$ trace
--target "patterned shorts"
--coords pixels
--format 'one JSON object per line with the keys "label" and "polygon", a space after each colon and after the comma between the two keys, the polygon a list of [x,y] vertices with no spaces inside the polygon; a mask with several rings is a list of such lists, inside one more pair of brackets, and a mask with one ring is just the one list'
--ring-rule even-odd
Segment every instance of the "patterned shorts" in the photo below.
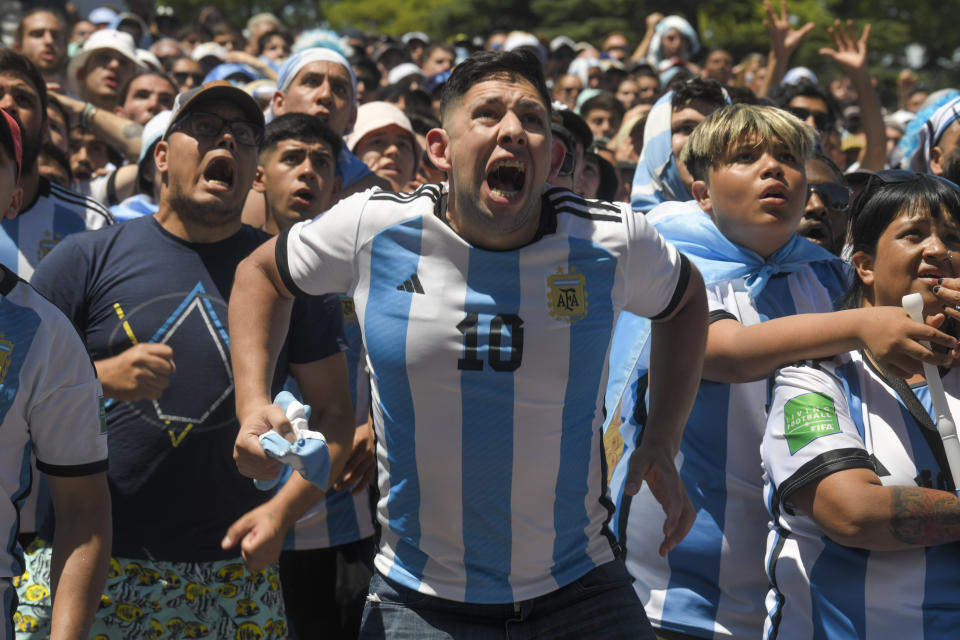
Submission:
{"label": "patterned shorts", "polygon": [[[256,573],[250,573],[239,559],[213,562],[172,562],[111,558],[106,586],[91,632],[91,640],[115,640],[193,638],[244,640],[285,639],[287,631],[277,564]],[[50,546],[35,541],[25,552],[26,572],[14,581],[20,601],[14,620],[18,640],[38,640],[49,635],[50,614],[49,579],[51,552]]]}

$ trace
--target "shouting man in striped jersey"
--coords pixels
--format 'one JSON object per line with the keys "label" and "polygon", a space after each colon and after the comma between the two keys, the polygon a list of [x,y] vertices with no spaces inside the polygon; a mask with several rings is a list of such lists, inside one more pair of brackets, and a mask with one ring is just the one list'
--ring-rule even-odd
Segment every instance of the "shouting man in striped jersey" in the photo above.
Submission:
{"label": "shouting man in striped jersey", "polygon": [[[667,512],[663,551],[681,540],[694,516],[672,461],[700,374],[706,330],[705,294],[698,270],[626,206],[586,200],[546,182],[562,165],[563,145],[551,137],[549,96],[535,56],[526,52],[480,53],[457,66],[443,92],[442,127],[426,134],[430,160],[450,177],[450,183],[425,185],[409,196],[375,190],[349,197],[312,222],[298,223],[240,264],[231,298],[230,327],[241,431],[235,453],[241,473],[263,478],[275,477],[279,465],[266,456],[257,437],[270,430],[289,435],[292,427],[278,407],[271,405],[266,371],[273,365],[293,297],[345,291],[354,301],[370,363],[379,472],[381,540],[360,637],[456,638],[504,631],[505,626],[548,638],[652,638],[643,610],[605,527],[611,512],[604,485],[601,407],[610,337],[623,308],[654,319],[656,375],[652,429],[636,453],[631,473],[632,491],[647,481]],[[322,490],[339,475],[350,449],[349,433],[329,433],[330,477],[313,478]]]}

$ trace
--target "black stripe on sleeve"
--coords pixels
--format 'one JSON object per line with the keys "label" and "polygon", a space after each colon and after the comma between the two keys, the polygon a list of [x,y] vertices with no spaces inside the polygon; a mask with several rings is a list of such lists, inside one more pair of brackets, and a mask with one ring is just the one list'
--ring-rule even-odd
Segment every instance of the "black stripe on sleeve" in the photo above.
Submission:
{"label": "black stripe on sleeve", "polygon": [[619,219],[622,215],[622,210],[618,205],[600,200],[583,198],[572,192],[562,189],[554,188],[544,194],[553,201],[555,207],[559,207],[565,204],[570,204],[581,208],[606,210],[616,214]]}
{"label": "black stripe on sleeve", "polygon": [[15,285],[22,281],[21,279],[9,269],[3,265],[0,265],[0,295],[7,296],[11,293]]}
{"label": "black stripe on sleeve", "polygon": [[275,257],[279,273],[282,281],[289,291],[297,297],[308,297],[306,293],[296,285],[289,271],[289,266],[287,249],[288,239],[290,228],[280,234],[277,239]]}
{"label": "black stripe on sleeve", "polygon": [[48,464],[38,459],[37,462],[37,469],[49,475],[61,477],[77,477],[91,475],[108,471],[108,460],[104,459],[99,461],[85,464],[75,465],[64,465],[66,466]]}
{"label": "black stripe on sleeve", "polygon": [[808,461],[778,487],[778,491],[781,501],[785,505],[793,493],[810,483],[842,470],[861,468],[876,471],[874,464],[869,455],[865,450],[857,448],[845,448],[828,451]]}
{"label": "black stripe on sleeve", "polygon": [[680,253],[681,270],[675,290],[671,299],[666,308],[656,315],[651,317],[650,320],[658,320],[670,316],[679,304],[686,290],[689,283],[691,270],[689,260],[684,254]]}
{"label": "black stripe on sleeve", "polygon": [[712,324],[720,320],[729,319],[739,322],[739,321],[735,315],[724,309],[716,309],[709,312],[708,319],[708,324]]}
{"label": "black stripe on sleeve", "polygon": [[622,223],[622,215],[607,214],[583,209],[568,205],[556,206],[556,211],[558,214],[567,213],[588,220]]}

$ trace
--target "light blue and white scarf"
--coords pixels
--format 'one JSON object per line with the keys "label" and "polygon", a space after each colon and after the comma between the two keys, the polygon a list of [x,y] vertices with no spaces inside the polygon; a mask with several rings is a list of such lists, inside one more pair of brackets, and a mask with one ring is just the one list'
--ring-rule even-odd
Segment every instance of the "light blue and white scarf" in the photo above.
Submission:
{"label": "light blue and white scarf", "polygon": [[[802,271],[813,262],[837,260],[835,256],[821,247],[795,234],[786,244],[766,259],[753,251],[733,243],[722,234],[708,215],[702,211],[696,201],[663,203],[651,212],[647,217],[664,239],[686,255],[701,273],[707,286],[743,277],[749,297],[756,300],[772,277],[778,274]],[[606,391],[607,425],[616,416],[615,408],[624,390],[638,366],[648,367],[650,342],[651,321],[623,311],[619,317],[611,346],[608,386]]]}

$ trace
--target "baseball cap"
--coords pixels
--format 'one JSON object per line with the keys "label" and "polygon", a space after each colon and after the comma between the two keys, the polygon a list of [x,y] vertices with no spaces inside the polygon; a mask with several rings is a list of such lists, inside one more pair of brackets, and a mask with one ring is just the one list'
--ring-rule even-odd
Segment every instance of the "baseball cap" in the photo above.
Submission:
{"label": "baseball cap", "polygon": [[16,182],[19,183],[21,174],[22,164],[22,149],[21,132],[19,124],[13,116],[4,110],[0,109],[0,114],[2,114],[2,126],[0,126],[0,143],[14,161],[16,168]]}
{"label": "baseball cap", "polygon": [[183,116],[200,106],[212,102],[226,102],[234,105],[239,108],[250,121],[264,128],[264,116],[256,102],[248,93],[226,81],[216,81],[207,83],[195,88],[177,95],[174,101],[171,118],[163,133],[162,139],[166,139],[170,132],[173,125],[179,121]]}

